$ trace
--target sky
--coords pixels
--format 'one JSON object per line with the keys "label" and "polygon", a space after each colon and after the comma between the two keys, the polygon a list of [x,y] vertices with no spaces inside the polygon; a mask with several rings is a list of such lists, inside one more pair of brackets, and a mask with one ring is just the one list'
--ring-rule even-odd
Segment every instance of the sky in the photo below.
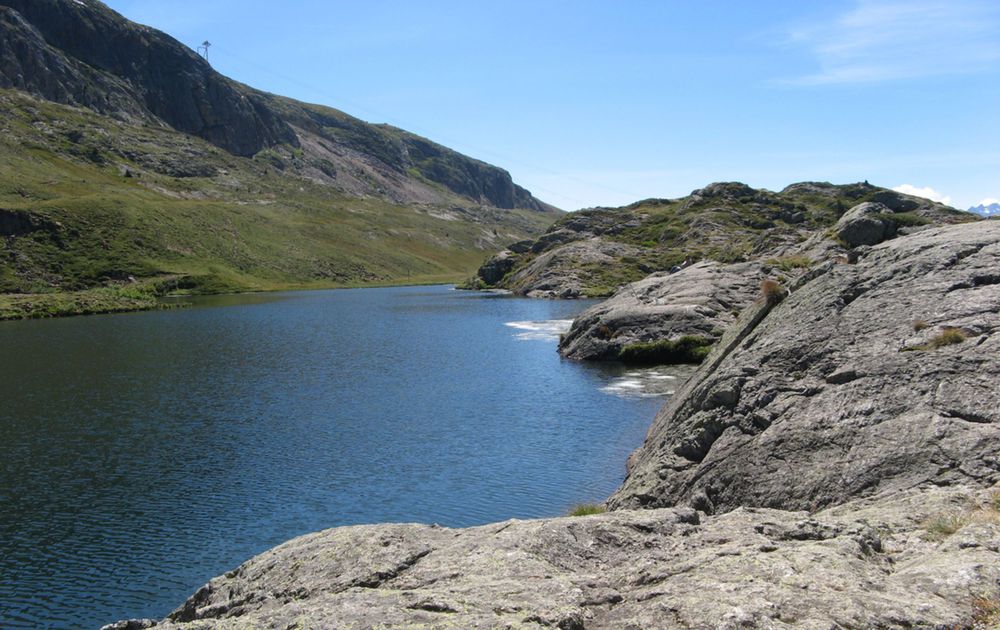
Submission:
{"label": "sky", "polygon": [[626,0],[388,1],[342,2],[321,0],[105,0],[108,5],[130,19],[163,30],[193,48],[210,40],[209,60],[221,73],[260,89],[334,107],[368,121],[395,125],[510,171],[515,181],[542,199],[564,209],[622,205],[650,197],[676,198],[715,181],[738,181],[775,191],[798,181],[863,182],[934,198],[963,209],[1000,196],[1000,0],[852,0],[816,2],[773,0]]}

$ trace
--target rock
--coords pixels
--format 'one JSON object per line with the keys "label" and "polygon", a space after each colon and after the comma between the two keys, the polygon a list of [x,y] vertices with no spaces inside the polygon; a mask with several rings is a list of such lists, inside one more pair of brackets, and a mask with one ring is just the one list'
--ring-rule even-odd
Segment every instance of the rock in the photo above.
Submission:
{"label": "rock", "polygon": [[[642,448],[631,457],[628,478],[608,503],[615,508],[683,505],[708,498],[718,513],[746,506],[814,510],[878,492],[909,488],[921,483],[990,485],[1000,478],[1000,348],[1000,223],[980,223],[929,229],[874,246],[853,265],[828,263],[811,271],[777,307],[762,316],[752,306],[728,332],[700,370],[659,413]],[[959,343],[936,346],[934,342],[947,329],[960,329]],[[728,396],[739,393],[735,406],[717,404],[718,394]],[[928,328],[914,332],[914,319],[927,320]]]}
{"label": "rock", "polygon": [[635,247],[594,237],[588,240],[571,242],[567,245],[553,249],[542,254],[523,267],[517,268],[507,276],[503,286],[517,293],[538,298],[582,298],[590,280],[590,273],[587,269],[602,265],[615,265],[622,257],[635,255],[639,252]]}
{"label": "rock", "polygon": [[560,342],[560,353],[572,359],[617,359],[622,348],[629,344],[662,340],[674,340],[687,335],[711,338],[718,337],[736,318],[736,314],[759,295],[761,281],[764,277],[759,264],[745,263],[727,265],[704,261],[683,269],[676,273],[659,273],[623,287],[608,300],[586,310],[574,320],[571,330]]}
{"label": "rock", "polygon": [[847,211],[839,220],[834,228],[836,235],[848,246],[853,248],[862,245],[875,245],[896,235],[896,224],[887,216],[892,213],[887,207],[879,203],[867,202],[858,205]]}
{"label": "rock", "polygon": [[479,277],[488,285],[496,285],[512,269],[519,258],[519,256],[510,250],[504,250],[491,258],[481,266],[478,272]]}
{"label": "rock", "polygon": [[986,497],[967,489],[926,487],[847,504],[817,513],[741,508],[720,516],[705,516],[687,508],[620,511],[593,516],[507,522],[462,530],[420,525],[382,525],[339,528],[305,536],[279,546],[212,581],[157,626],[159,630],[314,627],[319,628],[633,628],[966,628],[972,616],[970,593],[988,593],[1000,579],[1000,524],[971,520],[950,538],[934,541],[922,523],[939,515],[950,514]]}
{"label": "rock", "polygon": [[[943,205],[862,183],[842,185],[810,182],[794,184],[777,193],[735,182],[711,184],[682,199],[647,199],[617,209],[591,208],[568,214],[530,245],[521,245],[524,254],[508,275],[495,286],[525,295],[610,296],[621,285],[642,279],[652,273],[665,272],[690,256],[697,260],[713,260],[723,263],[754,261],[766,264],[773,258],[806,257],[815,262],[832,259],[845,253],[842,247],[830,237],[832,228],[852,247],[865,243],[874,244],[903,233],[928,226],[977,220],[974,216]],[[590,256],[578,257],[579,247],[602,251],[615,245],[628,252],[605,262]],[[544,289],[534,282],[544,277]]]}

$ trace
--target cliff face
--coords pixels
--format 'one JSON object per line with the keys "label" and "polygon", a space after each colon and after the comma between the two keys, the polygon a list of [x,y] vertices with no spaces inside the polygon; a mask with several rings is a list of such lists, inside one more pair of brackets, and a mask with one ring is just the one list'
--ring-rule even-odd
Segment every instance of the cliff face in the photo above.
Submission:
{"label": "cliff face", "polygon": [[772,311],[768,302],[758,301],[729,329],[703,367],[657,417],[642,448],[631,458],[628,478],[609,503],[616,507],[691,504],[710,512],[753,506],[815,510],[860,496],[921,485],[990,484],[1000,480],[1000,391],[995,387],[1000,370],[1000,223],[980,223],[931,229],[859,250],[856,264],[825,263],[813,268]]}
{"label": "cliff face", "polygon": [[742,310],[701,368],[658,415],[643,446],[630,459],[627,481],[608,503],[613,512],[597,516],[509,522],[462,530],[416,525],[384,525],[335,529],[292,540],[211,581],[163,621],[121,622],[116,628],[285,628],[291,625],[355,628],[453,627],[472,628],[994,628],[1000,624],[1000,410],[1000,222],[934,228],[855,250],[843,262],[823,261],[799,276],[783,299],[762,297]]}
{"label": "cliff face", "polygon": [[260,95],[219,75],[200,56],[164,33],[129,22],[99,2],[75,2],[71,0],[4,0],[4,36],[18,39],[20,43],[3,50],[3,87],[14,87],[56,102],[84,106],[107,115],[157,119],[177,130],[196,135],[236,155],[251,156],[267,146],[297,142],[291,127],[272,112]]}
{"label": "cliff face", "polygon": [[[118,119],[159,124],[202,138],[236,156],[251,157],[266,149],[277,149],[281,168],[289,168],[352,193],[380,195],[397,202],[449,203],[455,196],[480,204],[507,209],[553,210],[513,183],[507,172],[398,129],[382,125],[372,125],[332,109],[310,105],[260,92],[220,75],[195,52],[160,31],[128,21],[97,0],[0,0],[0,88],[18,89],[58,103],[84,107]],[[301,152],[306,159],[296,163],[290,156]]]}

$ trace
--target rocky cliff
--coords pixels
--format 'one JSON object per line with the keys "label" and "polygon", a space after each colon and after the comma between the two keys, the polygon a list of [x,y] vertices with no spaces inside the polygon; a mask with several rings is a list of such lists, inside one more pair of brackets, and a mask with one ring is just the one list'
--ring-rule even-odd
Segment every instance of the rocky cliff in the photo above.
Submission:
{"label": "rocky cliff", "polygon": [[1000,622],[1000,396],[995,386],[1000,373],[1000,222],[934,228],[853,250],[848,258],[816,263],[781,292],[754,300],[731,322],[707,361],[656,417],[643,446],[631,457],[625,482],[608,503],[611,513],[596,516],[508,522],[463,530],[417,525],[385,525],[335,529],[293,540],[208,583],[165,620],[122,622],[117,628],[339,627],[344,628],[460,627],[465,628],[996,628]]}
{"label": "rocky cliff", "polygon": [[268,149],[276,166],[335,185],[348,192],[383,196],[397,202],[449,203],[458,198],[503,209],[522,208],[544,211],[553,210],[513,183],[508,172],[465,156],[420,137],[386,125],[372,125],[331,108],[309,105],[252,89],[219,74],[194,51],[160,31],[127,20],[97,0],[1,0],[0,13],[0,88],[15,88],[58,103],[82,107],[122,120],[165,126],[201,138],[237,156],[250,157]]}

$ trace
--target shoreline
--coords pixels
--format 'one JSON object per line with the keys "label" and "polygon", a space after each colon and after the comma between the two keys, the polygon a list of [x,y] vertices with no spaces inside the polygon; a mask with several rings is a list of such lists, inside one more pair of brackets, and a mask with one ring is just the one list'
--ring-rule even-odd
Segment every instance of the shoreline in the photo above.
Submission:
{"label": "shoreline", "polygon": [[150,281],[133,284],[104,286],[78,291],[61,291],[49,293],[9,294],[0,294],[0,322],[59,318],[109,314],[131,313],[182,308],[189,305],[182,302],[171,304],[163,301],[198,297],[263,294],[286,292],[421,286],[457,285],[459,276],[446,275],[403,280],[391,280],[368,283],[355,283],[320,285],[289,284],[243,290],[226,291],[186,292],[158,294],[154,284],[163,280]]}

